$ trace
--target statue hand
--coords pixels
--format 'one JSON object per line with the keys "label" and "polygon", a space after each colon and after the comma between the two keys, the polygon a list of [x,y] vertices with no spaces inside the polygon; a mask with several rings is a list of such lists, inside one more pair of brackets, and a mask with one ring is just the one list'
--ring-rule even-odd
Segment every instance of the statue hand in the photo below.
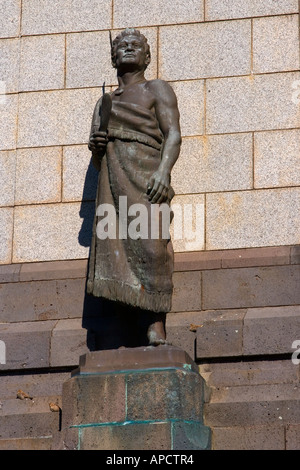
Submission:
{"label": "statue hand", "polygon": [[98,152],[96,153],[104,154],[108,141],[107,133],[105,132],[99,131],[95,131],[91,136],[89,140],[88,146],[89,150],[94,151]]}
{"label": "statue hand", "polygon": [[151,177],[147,185],[147,194],[150,202],[159,204],[167,201],[168,197],[168,192],[170,185],[170,173],[165,173],[159,170],[157,170]]}

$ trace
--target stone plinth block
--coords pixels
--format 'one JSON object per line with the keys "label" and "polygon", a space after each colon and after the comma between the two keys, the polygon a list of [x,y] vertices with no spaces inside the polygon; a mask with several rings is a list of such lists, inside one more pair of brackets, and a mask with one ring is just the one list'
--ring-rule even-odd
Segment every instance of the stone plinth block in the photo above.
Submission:
{"label": "stone plinth block", "polygon": [[285,15],[283,16],[260,18],[255,19],[253,23],[253,47],[254,73],[263,73],[280,71],[295,70],[299,69],[299,57],[297,43],[299,44],[298,21],[298,15]]}
{"label": "stone plinth block", "polygon": [[250,20],[237,20],[235,21],[228,21],[166,26],[160,28],[160,50],[159,61],[161,78],[165,80],[181,80],[241,75],[250,73],[251,25]]}
{"label": "stone plinth block", "polygon": [[206,20],[211,21],[225,19],[241,18],[250,17],[276,15],[298,12],[298,4],[297,0],[266,0],[262,1],[258,0],[245,0],[242,2],[239,0],[206,0]]}
{"label": "stone plinth block", "polygon": [[67,0],[62,2],[59,0],[41,0],[37,2],[34,0],[28,0],[23,4],[22,15],[22,35],[34,35],[47,34],[61,32],[74,32],[106,29],[111,27],[111,0],[103,0],[100,2],[97,0]]}
{"label": "stone plinth block", "polygon": [[203,21],[203,16],[204,4],[203,0],[195,2],[192,0],[186,0],[183,2],[176,0],[166,0],[163,2],[158,2],[154,0],[150,0],[142,5],[139,0],[128,0],[125,4],[124,0],[115,0],[113,3],[114,8],[113,17],[114,27],[119,28],[132,27],[132,25],[142,26],[153,25],[186,23]]}
{"label": "stone plinth block", "polygon": [[19,0],[0,0],[0,33],[1,37],[11,37],[18,36],[19,32],[20,22],[20,18],[21,4]]}
{"label": "stone plinth block", "polygon": [[99,351],[88,353],[80,358],[79,368],[74,371],[71,378],[64,383],[63,388],[61,449],[94,450],[204,450],[210,448],[210,429],[204,425],[202,417],[205,385],[196,365],[184,351],[176,347],[164,345],[157,347],[146,347]]}

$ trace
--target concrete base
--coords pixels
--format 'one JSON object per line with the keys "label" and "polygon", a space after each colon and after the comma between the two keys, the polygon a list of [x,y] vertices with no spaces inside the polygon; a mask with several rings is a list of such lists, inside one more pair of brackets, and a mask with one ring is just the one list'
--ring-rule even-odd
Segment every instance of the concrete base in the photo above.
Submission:
{"label": "concrete base", "polygon": [[156,347],[135,348],[101,351],[89,353],[81,357],[79,367],[63,385],[62,412],[62,436],[60,448],[84,450],[199,450],[210,449],[210,429],[203,425],[202,413],[203,409],[205,383],[192,360],[183,350],[172,346],[164,345]]}

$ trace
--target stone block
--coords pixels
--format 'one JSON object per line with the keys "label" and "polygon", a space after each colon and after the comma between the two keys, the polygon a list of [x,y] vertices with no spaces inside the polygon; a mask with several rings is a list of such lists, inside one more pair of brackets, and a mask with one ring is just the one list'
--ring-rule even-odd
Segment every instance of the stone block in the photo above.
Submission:
{"label": "stone block", "polygon": [[295,305],[299,304],[299,269],[296,264],[295,266],[284,266],[248,268],[243,268],[203,271],[202,274],[202,295],[203,309],[211,309],[263,307],[286,305]]}
{"label": "stone block", "polygon": [[[95,450],[99,449],[112,450],[203,450],[210,449],[210,429],[200,423],[172,422],[154,422],[152,423],[131,423],[124,425],[90,427],[82,428],[80,434],[80,450]],[[168,463],[175,462],[175,456],[168,455]],[[178,463],[181,456],[177,455]],[[156,458],[158,463],[158,456]]]}
{"label": "stone block", "polygon": [[171,439],[171,430],[172,424],[164,422],[152,423],[134,423],[125,425],[101,426],[85,427],[80,429],[79,449],[82,450],[127,450],[164,450],[172,448]]}
{"label": "stone block", "polygon": [[298,5],[297,0],[281,0],[277,1],[271,0],[265,0],[262,2],[259,0],[245,0],[241,2],[238,0],[206,0],[206,20],[212,21],[216,20],[238,18],[262,16],[293,13],[298,13]]}
{"label": "stone block", "polygon": [[16,149],[17,118],[18,95],[14,94],[10,95],[5,95],[1,96],[1,102],[0,125],[1,130],[0,141],[0,150]]}
{"label": "stone block", "polygon": [[50,343],[51,332],[55,324],[55,321],[39,321],[41,322],[5,323],[0,323],[0,339],[5,342],[6,348],[6,364],[0,364],[0,370],[7,370],[39,368],[49,367]]}
{"label": "stone block", "polygon": [[63,427],[68,426],[75,426],[85,424],[93,424],[109,422],[121,422],[125,420],[126,406],[126,397],[125,374],[91,374],[87,375],[77,376],[70,379],[63,384],[63,400],[62,404],[63,414]]}
{"label": "stone block", "polygon": [[52,331],[51,344],[50,365],[53,367],[78,366],[80,355],[87,353],[88,349],[86,343],[86,330],[82,328],[82,318],[76,319],[67,319],[59,320]]}
{"label": "stone block", "polygon": [[22,262],[45,261],[70,259],[87,258],[91,235],[94,215],[94,203],[82,203],[48,204],[26,206],[20,206],[15,208],[14,244],[14,262]]}
{"label": "stone block", "polygon": [[67,35],[66,49],[67,53],[66,66],[66,84],[67,88],[91,87],[102,86],[103,82],[107,85],[116,84],[116,70],[112,68],[111,59],[109,37],[108,31],[99,31],[95,32],[84,32],[80,34],[75,33]]}
{"label": "stone block", "polygon": [[[56,287],[57,311],[60,318],[76,318],[81,319],[83,310],[86,280],[84,276],[83,278],[74,279],[56,280]],[[81,332],[81,323],[78,327]],[[72,302],[69,300],[72,299]]]}
{"label": "stone block", "polygon": [[12,247],[13,225],[13,208],[0,208],[0,236],[1,240],[0,249],[0,262],[3,264],[9,264],[11,261]]}
{"label": "stone block", "polygon": [[101,89],[78,89],[76,90],[67,90],[49,91],[30,93],[25,93],[20,95],[20,108],[22,111],[19,116],[19,124],[18,147],[36,147],[79,144],[87,143],[89,137],[92,115],[97,100],[102,93]]}
{"label": "stone block", "polygon": [[279,423],[282,425],[287,424],[295,424],[299,423],[299,400],[289,400],[282,396],[283,399],[255,401],[245,401],[222,403],[211,403],[205,405],[206,424],[214,428],[219,427],[227,427],[244,426],[247,422],[247,426],[268,425],[274,426]]}
{"label": "stone block", "polygon": [[0,265],[0,283],[6,283],[19,282],[21,265],[19,264],[8,264],[6,265]]}
{"label": "stone block", "polygon": [[255,133],[254,142],[254,184],[255,188],[283,187],[300,185],[300,163],[299,159],[300,149],[300,129],[294,129],[292,130],[276,131]]}
{"label": "stone block", "polygon": [[29,282],[13,282],[2,284],[2,297],[0,302],[1,320],[9,322],[35,321],[65,318],[81,318],[83,309],[85,286],[85,278],[79,279],[53,280]]}
{"label": "stone block", "polygon": [[151,371],[127,375],[127,400],[126,415],[128,421],[137,421],[142,422],[154,420],[164,421],[173,419],[202,422],[203,384],[202,378],[198,374],[177,369],[166,371]]}
{"label": "stone block", "polygon": [[[11,265],[12,267],[16,266],[20,266],[20,273],[19,280],[22,282],[26,281],[47,280],[52,280],[67,279],[67,280],[79,278],[85,278],[87,271],[87,260],[67,260],[65,261],[42,262],[38,263],[27,263],[20,265]],[[14,282],[9,280],[5,282]],[[73,297],[74,292],[72,292]]]}
{"label": "stone block", "polygon": [[19,33],[20,26],[21,4],[20,0],[0,0],[0,37],[18,37]]}
{"label": "stone block", "polygon": [[15,181],[16,159],[16,151],[2,151],[0,154],[0,184],[1,188],[0,201],[0,206],[14,206]]}
{"label": "stone block", "polygon": [[98,173],[91,163],[91,154],[86,145],[82,146],[74,146],[64,147],[63,152],[63,175],[62,182],[63,180],[62,201],[68,201],[95,200],[98,177]]}
{"label": "stone block", "polygon": [[291,248],[291,264],[300,264],[300,247],[299,245]]}
{"label": "stone block", "polygon": [[200,365],[199,370],[201,375],[206,382],[208,387],[216,389],[231,387],[236,387],[245,385],[253,387],[257,385],[268,384],[281,384],[292,383],[297,385],[299,381],[298,376],[298,370],[290,359],[271,361],[261,361],[257,360],[253,361],[229,362],[212,362]]}
{"label": "stone block", "polygon": [[[172,448],[178,450],[211,450],[211,432],[208,427],[198,423],[178,422],[173,422],[172,425]],[[182,463],[187,463],[183,460],[181,460]],[[185,458],[184,454],[181,458]]]}
{"label": "stone block", "polygon": [[174,272],[187,271],[197,271],[211,269],[217,269],[221,268],[222,264],[222,258],[223,252],[217,251],[212,251],[210,252],[206,251],[200,252],[197,252],[176,253],[174,261]]}
{"label": "stone block", "polygon": [[251,24],[249,20],[236,21],[160,27],[160,78],[167,80],[181,80],[228,76],[246,74],[250,73]]}
{"label": "stone block", "polygon": [[224,268],[255,267],[282,265],[286,265],[290,264],[290,255],[291,247],[287,246],[279,246],[277,247],[250,248],[235,250],[224,250],[221,255],[222,259],[221,264],[223,269]]}
{"label": "stone block", "polygon": [[15,438],[26,438],[51,437],[55,431],[57,431],[59,427],[59,412],[51,412],[49,406],[49,402],[56,400],[60,403],[57,397],[48,397],[46,398],[38,398],[21,400],[16,398],[9,400],[3,400],[2,407],[0,414],[0,438],[8,439]]}
{"label": "stone block", "polygon": [[174,167],[172,174],[172,182],[176,194],[198,193],[207,192],[226,191],[252,188],[252,138],[251,134],[238,134],[234,135],[225,135],[201,137],[196,137],[183,139],[180,155]]}
{"label": "stone block", "polygon": [[150,0],[141,8],[140,0],[130,0],[126,2],[123,0],[114,0],[113,25],[114,28],[120,28],[146,26],[156,25],[186,23],[203,21],[204,17],[203,18],[204,1],[195,2],[192,0],[187,0],[183,3],[178,0],[165,0],[164,2],[160,3],[154,0]]}
{"label": "stone block", "polygon": [[300,188],[288,188],[284,189],[277,189],[224,193],[207,194],[206,199],[206,249],[210,250],[219,249],[227,249],[270,246],[291,245],[299,243],[299,222],[298,217],[300,213]]}
{"label": "stone block", "polygon": [[[297,385],[293,384],[268,384],[264,385],[250,386],[227,387],[224,389],[216,388],[212,393],[211,403],[217,403],[230,404],[239,402],[243,402],[248,404],[252,402],[262,402],[264,401],[270,403],[278,401],[283,401],[284,399],[296,402],[299,398],[299,390]],[[276,410],[280,412],[280,407]],[[281,416],[279,412],[277,416]]]}
{"label": "stone block", "polygon": [[213,450],[285,450],[285,431],[284,426],[276,425],[278,426],[270,425],[258,425],[254,426],[215,427],[213,434]]}
{"label": "stone block", "polygon": [[57,318],[59,314],[57,306],[56,281],[42,282],[39,281],[34,283],[29,282],[7,283],[2,285],[1,289],[2,293],[1,300],[1,317],[2,321],[11,322],[20,322],[53,319]]}
{"label": "stone block", "polygon": [[288,425],[286,431],[286,450],[299,450],[300,448],[299,444],[300,440],[300,424],[295,424],[293,425]]}
{"label": "stone block", "polygon": [[5,88],[5,93],[13,93],[18,91],[19,73],[19,39],[0,39],[0,81],[4,82]]}
{"label": "stone block", "polygon": [[[16,400],[17,392],[21,389],[30,396],[33,400],[37,398],[39,399],[43,397],[57,397],[56,400],[62,395],[62,383],[70,378],[70,373],[57,371],[39,373],[40,371],[30,374],[28,370],[26,374],[6,374],[1,377],[0,391],[2,399]],[[61,404],[61,400],[59,399],[59,404]]]}
{"label": "stone block", "polygon": [[296,72],[284,73],[267,74],[243,77],[234,77],[211,80],[207,80],[207,99],[206,104],[207,108],[207,133],[212,134],[242,132],[260,130],[265,130],[295,128],[299,126],[300,120],[298,108],[298,101],[293,99],[293,94],[296,92],[294,87],[300,79],[300,73]]}
{"label": "stone block", "polygon": [[40,0],[37,4],[36,0],[27,0],[23,6],[22,13],[22,35],[33,35],[57,33],[62,32],[83,31],[107,29],[111,28],[111,0],[104,0],[100,2],[97,0],[67,0],[62,3],[60,0]]}
{"label": "stone block", "polygon": [[180,347],[182,349],[195,361],[195,331],[193,327],[194,325],[199,323],[199,318],[201,318],[201,313],[197,312],[181,312],[179,313],[169,313],[167,316],[166,325],[167,337],[167,341],[174,346]]}
{"label": "stone block", "polygon": [[204,249],[204,194],[194,194],[192,195],[179,195],[174,197],[171,205],[174,215],[170,228],[170,232],[173,243],[173,247],[175,252],[195,251]]}
{"label": "stone block", "polygon": [[[257,308],[249,309],[246,314],[244,320],[244,326],[243,345],[244,355],[276,354],[293,352],[292,345],[295,339],[298,339],[300,331],[300,309],[299,305],[291,306],[267,308]],[[297,284],[299,285],[299,279]]]}
{"label": "stone block", "polygon": [[46,36],[41,36],[23,37],[21,41],[20,70],[20,76],[19,87],[20,91],[31,91],[53,89],[60,89],[64,87],[65,51],[65,39],[64,35],[48,35]]}
{"label": "stone block", "polygon": [[59,202],[61,199],[61,168],[62,152],[60,147],[52,148],[18,149],[17,154],[16,178],[15,205],[21,205],[54,202]]}
{"label": "stone block", "polygon": [[52,436],[46,436],[48,437],[25,438],[0,439],[0,450],[18,451],[19,450],[23,451],[26,450],[32,451],[37,450],[51,450]]}
{"label": "stone block", "polygon": [[206,312],[199,318],[198,325],[195,325],[196,335],[197,333],[196,346],[196,357],[202,359],[208,357],[224,357],[239,356],[242,354],[243,346],[243,321],[246,311],[244,310]]}
{"label": "stone block", "polygon": [[299,33],[298,14],[296,15],[290,15],[274,17],[256,18],[253,22],[253,73],[263,73],[295,70],[299,69]]}
{"label": "stone block", "polygon": [[180,115],[180,123],[182,136],[202,135],[204,132],[204,80],[191,80],[189,81],[179,81],[170,83],[175,92],[177,98]]}
{"label": "stone block", "polygon": [[197,271],[190,272],[175,272],[173,275],[173,285],[174,283],[172,302],[172,312],[193,311],[197,311],[201,310],[201,273]]}

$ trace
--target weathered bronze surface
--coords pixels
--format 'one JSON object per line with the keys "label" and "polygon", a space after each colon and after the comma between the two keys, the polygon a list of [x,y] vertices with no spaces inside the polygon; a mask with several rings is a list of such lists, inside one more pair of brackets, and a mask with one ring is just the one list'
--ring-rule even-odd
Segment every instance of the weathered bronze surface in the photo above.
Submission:
{"label": "weathered bronze surface", "polygon": [[[146,315],[148,319],[147,336],[147,344],[157,345],[166,343],[165,321],[166,313],[170,311],[172,294],[173,250],[170,238],[163,235],[161,229],[158,236],[151,233],[154,217],[157,224],[160,214],[152,210],[154,206],[169,205],[174,193],[171,184],[171,171],[179,155],[181,140],[177,99],[171,86],[163,80],[146,80],[145,71],[151,60],[150,49],[146,39],[138,30],[128,28],[121,33],[111,42],[112,64],[117,71],[118,88],[111,93],[104,93],[95,106],[89,141],[93,164],[99,171],[98,187],[96,201],[96,211],[90,257],[87,290],[89,294],[116,302],[117,308],[125,318],[128,311],[132,317]],[[116,218],[107,219],[107,237],[99,236],[98,224],[106,209],[114,208]],[[130,230],[131,217],[138,214],[145,216],[140,225],[141,230],[138,235],[136,229],[133,236]],[[129,217],[124,222],[124,214]],[[146,216],[146,226],[142,228]],[[115,223],[116,227],[112,227],[111,221]],[[136,211],[138,203],[140,212]]]}

